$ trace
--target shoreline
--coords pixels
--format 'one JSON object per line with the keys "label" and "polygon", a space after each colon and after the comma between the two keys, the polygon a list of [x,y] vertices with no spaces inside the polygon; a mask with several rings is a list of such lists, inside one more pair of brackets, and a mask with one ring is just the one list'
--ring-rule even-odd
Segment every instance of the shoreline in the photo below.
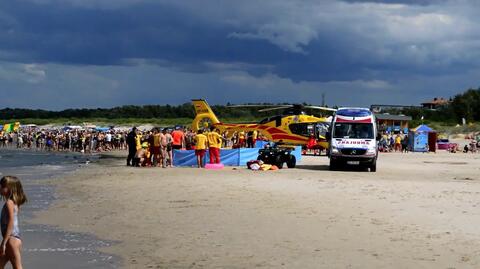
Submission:
{"label": "shoreline", "polygon": [[477,250],[480,246],[480,229],[469,224],[480,220],[480,215],[475,212],[480,203],[474,200],[480,190],[480,155],[439,153],[435,154],[411,154],[390,153],[380,155],[378,173],[371,173],[354,171],[329,172],[326,157],[307,157],[298,169],[286,169],[270,172],[254,172],[241,168],[235,170],[228,167],[220,171],[189,168],[158,169],[154,168],[132,168],[124,166],[124,155],[115,154],[56,182],[58,197],[48,210],[36,215],[35,222],[56,225],[63,229],[94,234],[97,238],[118,242],[99,251],[120,256],[123,268],[249,268],[253,267],[268,268],[363,268],[367,267],[387,268],[397,265],[421,268],[456,267],[479,267],[480,261]]}
{"label": "shoreline", "polygon": [[0,168],[1,174],[10,174],[20,177],[24,189],[29,199],[28,203],[23,206],[19,215],[23,241],[24,240],[22,260],[25,267],[44,268],[89,268],[114,268],[116,257],[106,255],[96,250],[101,246],[108,246],[110,242],[102,241],[89,234],[75,233],[60,229],[57,225],[42,225],[34,222],[35,214],[40,211],[48,210],[57,197],[55,181],[59,178],[73,175],[78,171],[84,168],[86,160],[95,159],[95,156],[83,156],[76,154],[55,153],[51,154],[45,152],[31,151],[20,149],[3,149],[0,151],[2,162]]}

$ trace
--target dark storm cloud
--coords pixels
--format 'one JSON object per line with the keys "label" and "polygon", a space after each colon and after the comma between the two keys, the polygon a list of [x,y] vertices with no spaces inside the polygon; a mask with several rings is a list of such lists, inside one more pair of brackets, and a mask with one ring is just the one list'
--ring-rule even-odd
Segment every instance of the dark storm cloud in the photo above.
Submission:
{"label": "dark storm cloud", "polygon": [[393,4],[397,4],[416,5],[426,5],[437,4],[447,2],[447,0],[341,0],[345,2],[356,3],[376,3]]}
{"label": "dark storm cloud", "polygon": [[[5,1],[0,8],[0,58],[3,62],[0,71],[0,79],[7,81],[10,88],[22,88],[24,92],[41,87],[55,97],[55,91],[73,89],[77,92],[100,85],[105,91],[114,92],[118,104],[130,102],[124,97],[130,87],[154,88],[155,83],[164,83],[189,97],[199,91],[178,88],[174,83],[183,80],[201,80],[202,85],[195,83],[182,85],[206,90],[221,85],[234,91],[251,88],[254,95],[260,90],[270,97],[275,90],[264,86],[270,85],[281,90],[285,102],[299,95],[291,90],[302,84],[313,95],[315,87],[327,92],[341,89],[342,93],[350,92],[354,101],[355,91],[374,91],[377,99],[386,98],[408,86],[410,93],[431,90],[424,87],[437,87],[440,95],[448,95],[467,86],[475,86],[475,77],[480,66],[480,34],[477,16],[480,4],[474,1],[365,1],[269,0],[219,1],[215,0],[193,1],[143,0],[23,0],[19,1]],[[137,74],[146,69],[159,72],[147,72],[133,84],[124,78],[130,71]],[[58,79],[62,69],[71,71],[68,80]],[[160,73],[172,77],[168,82],[156,78]],[[181,102],[181,98],[173,98],[164,101]],[[89,105],[101,105],[101,98]],[[103,104],[113,105],[113,98]],[[102,66],[101,72],[94,67]],[[331,95],[341,98],[342,94]]]}
{"label": "dark storm cloud", "polygon": [[[438,42],[446,41],[450,25],[442,25],[442,17],[437,17],[438,9],[410,9],[406,7],[393,9],[385,6],[375,9],[375,3],[437,4],[445,1],[348,1],[351,5],[343,5],[339,2],[329,1],[319,5],[314,1],[305,1],[303,5],[293,5],[287,1],[266,1],[262,4],[248,3],[244,4],[216,5],[218,1],[205,1],[200,4],[177,4],[167,1],[122,1],[123,5],[110,1],[103,1],[101,7],[86,0],[82,6],[80,1],[9,1],[2,5],[3,20],[0,49],[7,53],[3,60],[31,62],[49,62],[70,64],[121,65],[127,63],[126,59],[146,59],[191,72],[208,72],[203,62],[239,62],[262,66],[267,65],[272,66],[274,72],[297,81],[304,80],[316,81],[345,80],[367,78],[372,75],[371,70],[402,70],[425,73],[450,71],[446,65],[437,63],[447,51],[438,51]],[[445,27],[445,39],[436,37],[428,41],[429,29],[421,32],[410,27]],[[265,70],[257,68],[252,73],[264,74]],[[401,31],[413,31],[411,37]],[[409,25],[407,20],[420,22]],[[349,6],[360,3],[368,6]],[[428,36],[426,40],[415,34]],[[380,55],[383,51],[388,51],[389,55]],[[255,12],[245,7],[258,8]],[[461,63],[468,66],[473,61]],[[236,12],[231,10],[237,8],[241,11]],[[452,59],[459,62],[465,59]],[[440,32],[444,30],[431,28]]]}
{"label": "dark storm cloud", "polygon": [[279,49],[265,41],[255,43],[228,38],[228,34],[233,30],[227,25],[208,24],[175,7],[158,3],[149,3],[135,4],[116,9],[99,9],[73,6],[66,3],[57,2],[48,4],[36,4],[25,1],[11,1],[2,6],[3,13],[14,19],[9,21],[4,17],[1,29],[3,33],[0,37],[0,49],[9,52],[15,56],[3,57],[4,60],[32,62],[49,62],[71,64],[114,65],[125,64],[125,59],[136,58],[154,60],[162,60],[164,64],[174,64],[192,71],[201,71],[202,66],[192,66],[207,61],[234,62],[240,59],[245,62],[266,63],[285,53]]}

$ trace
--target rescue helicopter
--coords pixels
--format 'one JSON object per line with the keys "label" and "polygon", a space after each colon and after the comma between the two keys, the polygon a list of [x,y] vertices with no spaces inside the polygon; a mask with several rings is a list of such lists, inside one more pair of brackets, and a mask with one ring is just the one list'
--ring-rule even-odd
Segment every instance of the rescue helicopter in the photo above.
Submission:
{"label": "rescue helicopter", "polygon": [[[195,131],[213,126],[221,132],[228,131],[230,137],[235,132],[245,132],[256,131],[261,134],[268,140],[283,145],[300,145],[310,149],[320,149],[318,150],[328,149],[329,144],[326,138],[326,134],[330,128],[331,117],[319,117],[307,115],[302,111],[306,108],[335,112],[337,109],[318,106],[309,106],[296,104],[294,105],[277,105],[259,110],[259,112],[263,112],[277,110],[283,110],[282,114],[265,118],[257,123],[224,123],[220,122],[206,101],[202,99],[193,99],[192,103],[194,107],[196,115],[192,123],[192,130]],[[267,107],[264,105],[239,105],[234,107],[249,107],[256,106]]]}

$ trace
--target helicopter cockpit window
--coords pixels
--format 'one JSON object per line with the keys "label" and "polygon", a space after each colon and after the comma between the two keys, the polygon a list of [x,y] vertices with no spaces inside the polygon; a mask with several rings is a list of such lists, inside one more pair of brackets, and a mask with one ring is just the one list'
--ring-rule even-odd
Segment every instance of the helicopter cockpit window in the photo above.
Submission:
{"label": "helicopter cockpit window", "polygon": [[289,125],[290,131],[294,134],[310,137],[308,136],[312,135],[314,132],[313,125],[310,123],[293,123]]}
{"label": "helicopter cockpit window", "polygon": [[327,131],[328,133],[329,125],[328,123],[294,123],[289,125],[290,131],[294,134],[301,135],[307,137],[309,137],[314,136],[317,140],[320,136],[325,137]]}
{"label": "helicopter cockpit window", "polygon": [[329,123],[318,123],[315,125],[316,129],[316,137],[319,138],[320,136],[324,138],[326,137],[326,133],[329,131],[330,125]]}

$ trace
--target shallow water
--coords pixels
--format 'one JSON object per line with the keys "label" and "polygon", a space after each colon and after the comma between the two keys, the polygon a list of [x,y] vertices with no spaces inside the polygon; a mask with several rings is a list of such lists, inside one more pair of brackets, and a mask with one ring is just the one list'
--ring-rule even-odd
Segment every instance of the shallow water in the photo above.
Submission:
{"label": "shallow water", "polygon": [[30,224],[29,221],[35,212],[47,209],[54,200],[54,186],[42,183],[46,179],[52,179],[81,168],[97,158],[91,156],[72,153],[65,154],[59,153],[51,153],[21,150],[0,149],[0,177],[6,175],[14,175],[20,178],[29,200],[22,208],[20,212],[20,226],[23,242],[23,264],[25,268],[116,268],[119,264],[119,258],[97,251],[99,247],[109,246],[111,242],[102,241],[88,234],[66,232],[54,227],[44,225]]}

